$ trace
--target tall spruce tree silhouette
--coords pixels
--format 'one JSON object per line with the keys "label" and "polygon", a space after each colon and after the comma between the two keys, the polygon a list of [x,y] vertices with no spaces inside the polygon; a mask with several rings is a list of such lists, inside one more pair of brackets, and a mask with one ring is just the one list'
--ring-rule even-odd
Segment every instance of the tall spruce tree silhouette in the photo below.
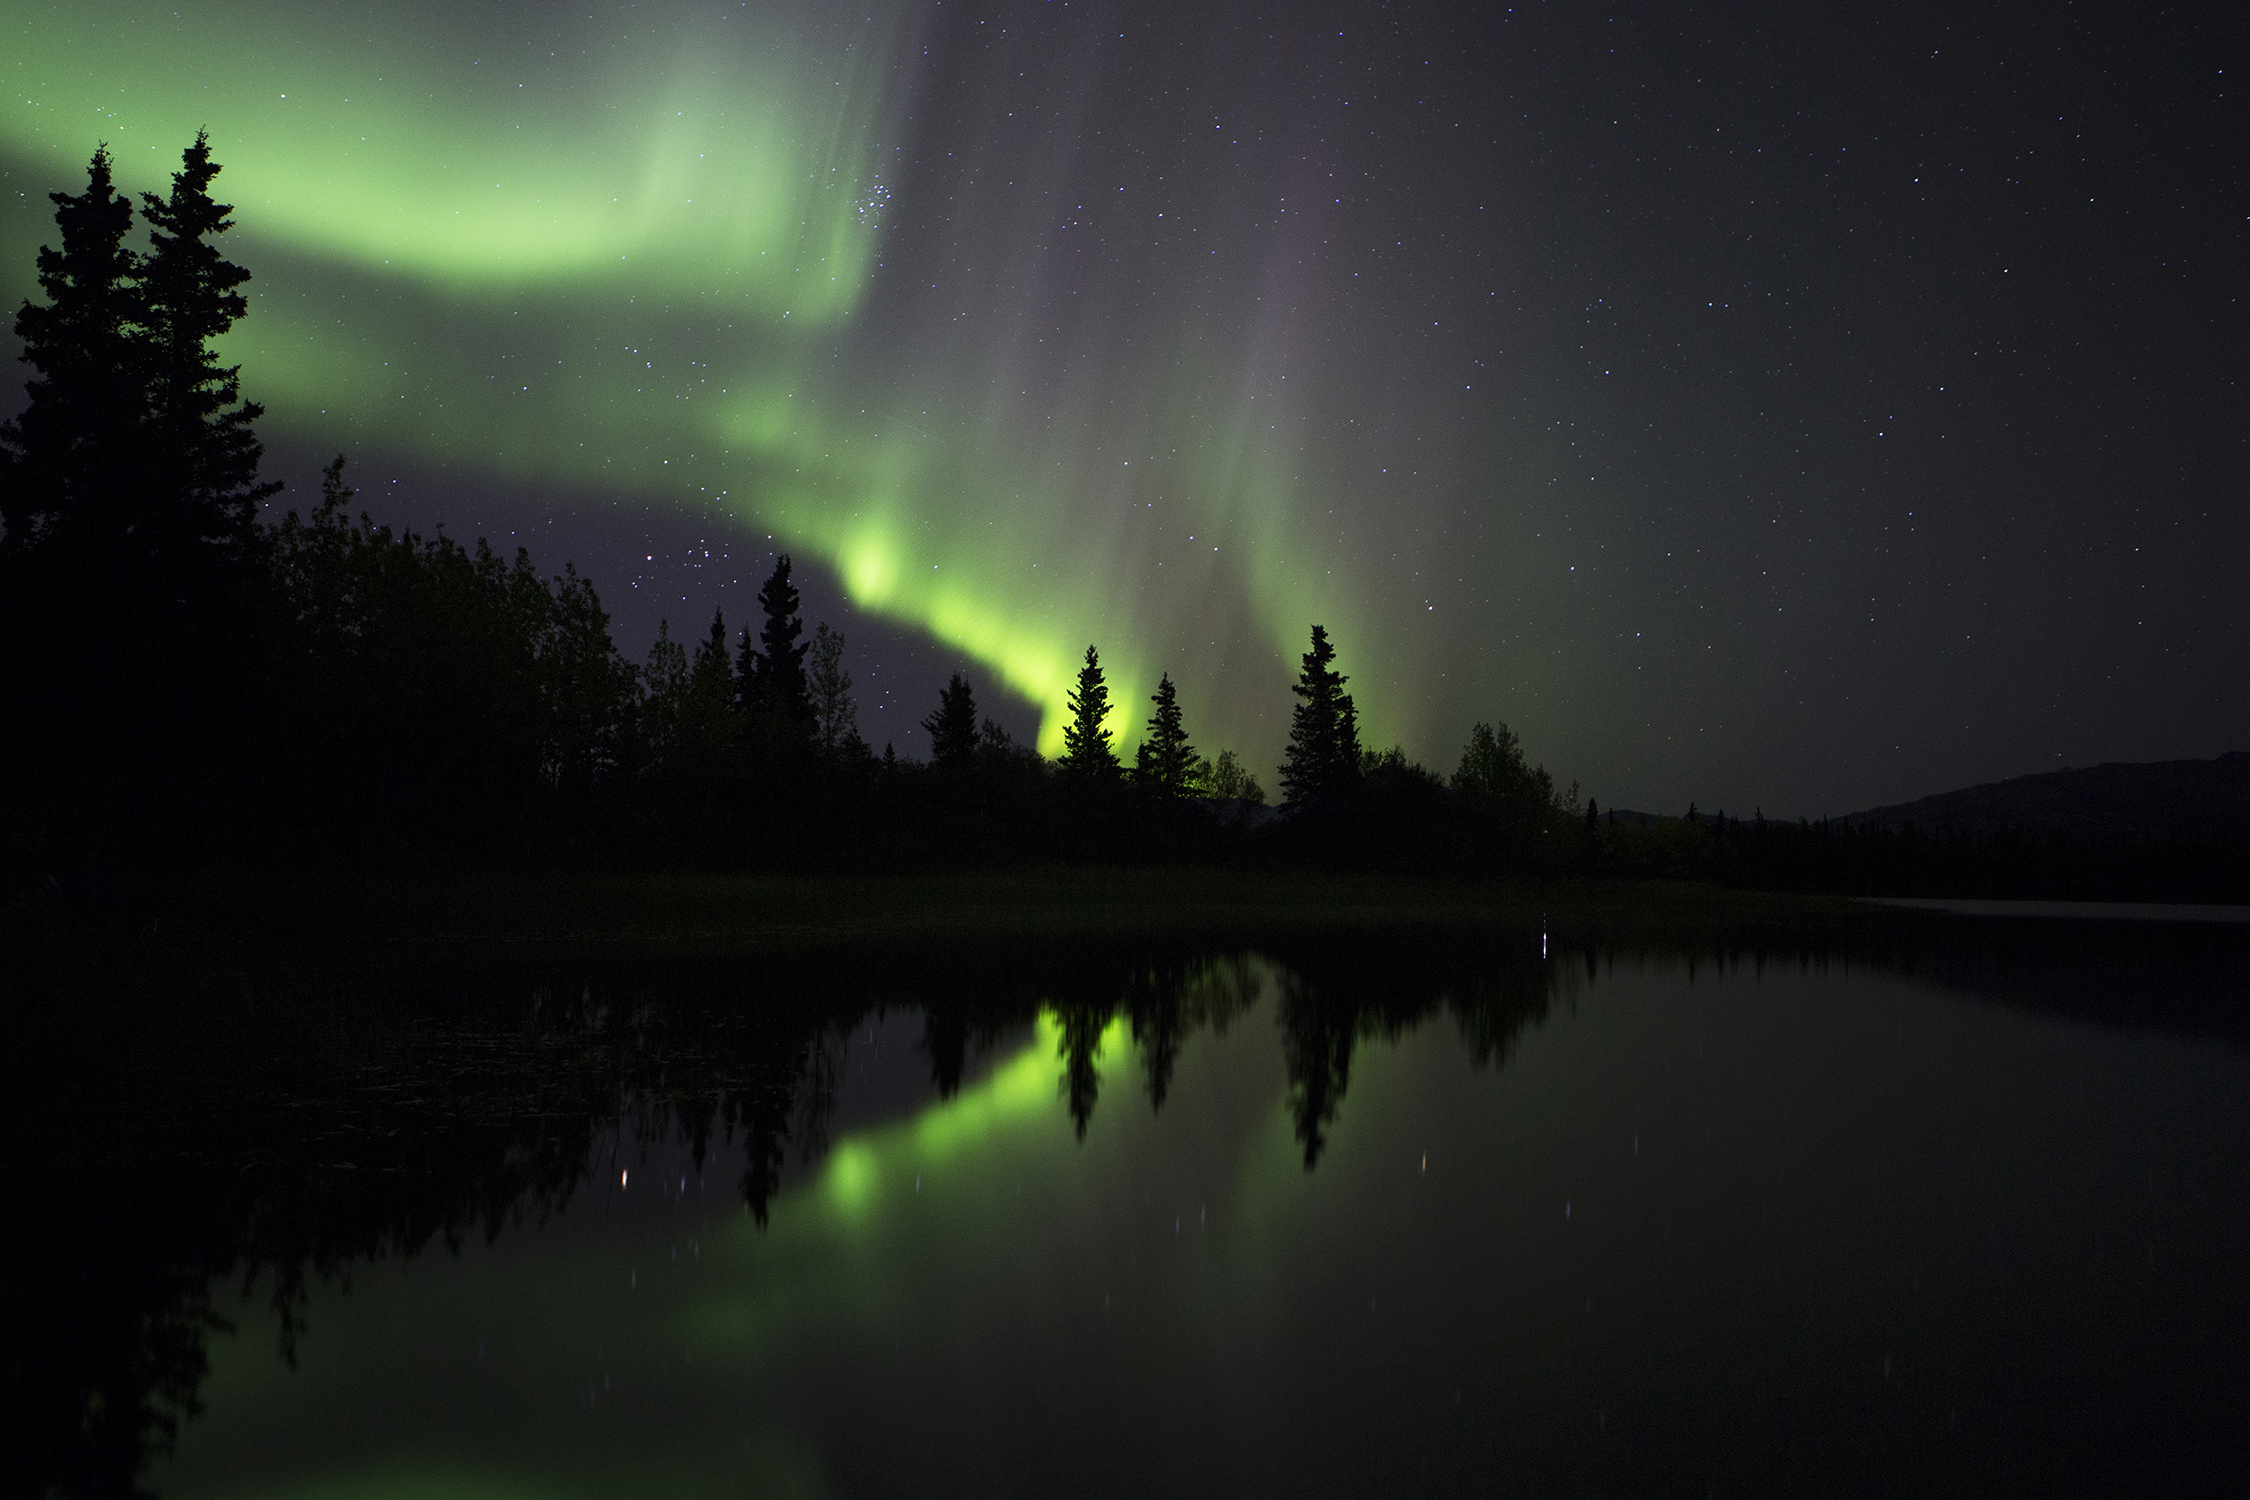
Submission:
{"label": "tall spruce tree silhouette", "polygon": [[1194,747],[1189,742],[1175,688],[1166,672],[1151,700],[1156,707],[1136,756],[1135,781],[1145,791],[1171,799],[1189,794],[1198,763]]}
{"label": "tall spruce tree silhouette", "polygon": [[123,243],[132,223],[131,203],[113,189],[111,156],[100,146],[91,161],[84,194],[50,193],[63,245],[38,251],[36,274],[46,305],[23,304],[13,326],[23,345],[19,358],[36,372],[25,387],[29,402],[21,414],[0,425],[0,524],[6,528],[0,547],[18,555],[49,543],[91,551],[103,550],[98,537],[118,535],[139,443],[145,337],[141,323],[140,257]]}
{"label": "tall spruce tree silhouette", "polygon": [[1323,626],[1311,627],[1311,649],[1303,656],[1299,681],[1291,690],[1301,701],[1294,707],[1291,733],[1280,775],[1287,800],[1302,805],[1329,804],[1348,794],[1359,782],[1362,754],[1357,735],[1356,705],[1342,689],[1348,678],[1332,669],[1335,651]]}
{"label": "tall spruce tree silhouette", "polygon": [[921,723],[921,727],[930,735],[933,765],[943,768],[965,765],[973,758],[978,746],[978,725],[976,709],[970,684],[963,674],[955,671],[946,687],[941,690],[938,709]]}
{"label": "tall spruce tree silhouette", "polygon": [[232,227],[232,206],[215,202],[208,191],[221,169],[211,158],[206,132],[197,133],[165,198],[143,193],[143,211],[152,241],[140,278],[149,369],[146,480],[152,490],[147,524],[159,532],[159,545],[189,549],[213,542],[236,550],[250,545],[260,504],[282,488],[281,482],[257,480],[263,449],[251,425],[264,413],[259,403],[240,401],[239,366],[222,367],[210,346],[248,311],[240,289],[250,272],[223,258],[213,241]]}
{"label": "tall spruce tree silhouette", "polygon": [[1066,773],[1088,781],[1108,781],[1116,777],[1121,767],[1112,746],[1112,735],[1104,725],[1109,706],[1109,695],[1096,648],[1089,644],[1075,688],[1066,696],[1066,708],[1070,716],[1064,732],[1065,754],[1059,764]]}
{"label": "tall spruce tree silhouette", "polygon": [[799,594],[791,579],[792,559],[784,553],[758,595],[764,619],[754,650],[745,628],[740,681],[744,709],[755,733],[768,742],[809,743],[814,731],[814,716],[808,692],[804,660],[809,643],[801,641],[804,626],[799,613]]}
{"label": "tall spruce tree silhouette", "polygon": [[48,304],[23,306],[15,321],[24,360],[35,369],[25,413],[0,430],[10,481],[0,504],[11,551],[53,544],[110,570],[154,563],[177,594],[182,577],[249,550],[259,505],[282,485],[257,479],[263,451],[252,427],[263,408],[240,400],[239,367],[221,367],[211,345],[245,314],[247,271],[222,257],[214,241],[232,227],[231,208],[209,196],[218,168],[201,133],[185,152],[168,196],[141,195],[152,246],[144,255],[125,245],[133,210],[114,187],[107,148],[96,149],[84,195],[51,194],[64,247],[39,252],[39,280]]}
{"label": "tall spruce tree silhouette", "polygon": [[260,660],[257,508],[280,485],[259,483],[258,406],[240,401],[238,370],[220,365],[210,346],[244,314],[246,271],[221,257],[214,241],[231,227],[230,208],[209,196],[219,169],[199,134],[165,196],[143,195],[152,248],[139,254],[126,243],[132,209],[116,191],[107,150],[96,149],[84,195],[53,194],[64,247],[39,255],[44,306],[25,305],[15,323],[35,374],[26,411],[0,435],[9,457],[0,513],[7,525],[4,630],[13,658],[0,673],[0,699],[29,711],[0,775],[29,816],[16,823],[20,844],[48,850],[30,857],[78,867],[96,889],[115,877],[120,888],[152,878],[168,862],[209,857],[220,838],[243,839],[257,820],[244,809],[266,710]]}

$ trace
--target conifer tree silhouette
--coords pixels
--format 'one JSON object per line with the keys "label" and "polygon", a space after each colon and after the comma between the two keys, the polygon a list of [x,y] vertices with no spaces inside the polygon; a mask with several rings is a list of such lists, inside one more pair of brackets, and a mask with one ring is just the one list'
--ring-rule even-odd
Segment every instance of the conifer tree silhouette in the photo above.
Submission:
{"label": "conifer tree silhouette", "polygon": [[1188,740],[1176,692],[1167,672],[1161,676],[1159,686],[1152,698],[1157,710],[1148,722],[1148,732],[1137,752],[1135,780],[1143,789],[1163,797],[1177,797],[1189,794],[1198,766],[1195,750]]}
{"label": "conifer tree silhouette", "polygon": [[244,315],[248,305],[240,290],[250,273],[222,257],[213,241],[232,227],[232,206],[215,202],[208,191],[221,168],[211,159],[206,132],[200,132],[184,155],[168,196],[141,195],[152,246],[141,267],[141,314],[149,363],[147,473],[152,526],[161,534],[160,546],[216,542],[247,547],[261,503],[282,488],[280,481],[258,482],[263,450],[251,426],[264,411],[256,402],[240,402],[239,366],[222,367],[210,345]]}
{"label": "conifer tree silhouette", "polygon": [[1065,753],[1059,765],[1065,772],[1087,780],[1106,780],[1115,777],[1121,767],[1111,744],[1112,736],[1104,724],[1109,708],[1109,695],[1096,648],[1089,644],[1075,688],[1065,698],[1070,718],[1064,730]]}
{"label": "conifer tree silhouette", "polygon": [[5,624],[11,651],[40,665],[6,672],[0,698],[75,705],[72,715],[44,714],[7,778],[43,785],[41,821],[67,856],[139,871],[198,856],[245,829],[241,807],[268,703],[261,654],[258,508],[280,485],[259,483],[258,406],[240,402],[237,370],[220,366],[210,346],[243,315],[245,271],[217,254],[231,211],[208,194],[219,169],[199,134],[165,196],[142,195],[152,248],[139,254],[126,241],[134,211],[116,190],[107,149],[96,149],[83,195],[52,194],[63,245],[38,257],[44,305],[24,305],[15,323],[34,373],[27,409],[0,434],[7,457],[0,504],[10,576],[0,588],[16,605]]}
{"label": "conifer tree silhouette", "polygon": [[799,613],[799,594],[791,579],[792,558],[783,554],[757,596],[765,618],[753,650],[746,627],[740,665],[740,684],[746,713],[768,734],[809,740],[813,730],[813,713],[808,694],[804,660],[810,642],[802,642],[803,623]]}
{"label": "conifer tree silhouette", "polygon": [[931,736],[932,764],[941,768],[966,764],[975,754],[978,743],[977,713],[970,684],[963,674],[956,671],[940,694],[939,708],[920,725]]}
{"label": "conifer tree silhouette", "polygon": [[130,201],[114,191],[111,159],[104,145],[92,157],[84,194],[50,193],[63,245],[39,250],[36,267],[45,305],[23,304],[13,326],[23,345],[19,358],[36,372],[27,383],[28,404],[21,414],[0,426],[0,524],[6,528],[0,547],[19,554],[50,541],[94,551],[105,533],[118,533],[144,405],[140,381],[145,340],[140,326],[140,257],[123,243],[133,221]]}
{"label": "conifer tree silhouette", "polygon": [[1301,700],[1293,710],[1291,733],[1280,777],[1287,799],[1298,804],[1329,803],[1347,794],[1359,781],[1362,755],[1358,739],[1356,706],[1342,688],[1349,679],[1331,668],[1336,654],[1323,625],[1311,627],[1311,649],[1303,656],[1299,681],[1291,690]]}
{"label": "conifer tree silhouette", "polygon": [[10,551],[51,542],[110,568],[152,562],[175,580],[250,550],[259,506],[282,485],[257,479],[263,451],[252,426],[263,408],[239,399],[239,367],[221,367],[211,346],[245,313],[247,271],[223,258],[213,241],[232,227],[231,206],[215,202],[208,191],[219,170],[200,132],[165,197],[142,194],[152,247],[143,255],[125,244],[133,209],[114,187],[107,148],[96,149],[84,195],[51,194],[64,247],[41,250],[38,273],[47,304],[23,306],[15,322],[25,361],[36,369],[25,412],[0,430],[10,481],[0,503]]}

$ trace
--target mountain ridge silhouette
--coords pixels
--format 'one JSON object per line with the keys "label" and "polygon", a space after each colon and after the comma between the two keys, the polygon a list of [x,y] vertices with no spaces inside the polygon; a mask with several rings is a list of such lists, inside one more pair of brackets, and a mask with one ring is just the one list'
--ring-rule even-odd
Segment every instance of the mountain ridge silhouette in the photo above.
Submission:
{"label": "mountain ridge silhouette", "polygon": [[1858,826],[1897,828],[1909,823],[1924,831],[1984,832],[2003,828],[2078,838],[2196,841],[2250,838],[2250,751],[2232,751],[2208,760],[2117,762],[2029,774],[1848,814],[1843,821]]}

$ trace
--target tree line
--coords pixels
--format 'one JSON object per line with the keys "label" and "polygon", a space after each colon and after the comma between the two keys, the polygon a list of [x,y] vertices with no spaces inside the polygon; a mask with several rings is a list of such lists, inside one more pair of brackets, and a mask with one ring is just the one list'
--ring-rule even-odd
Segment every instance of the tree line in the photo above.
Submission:
{"label": "tree line", "polygon": [[1580,874],[1710,879],[1788,889],[1993,894],[2223,893],[2245,885],[2240,848],[2151,849],[1725,820],[1620,824],[1531,762],[1505,723],[1476,724],[1450,776],[1366,744],[1334,641],[1315,624],[1297,676],[1278,809],[1234,750],[1199,751],[1174,682],[1162,675],[1129,764],[1113,741],[1111,692],[1093,644],[1067,697],[1063,756],[1050,762],[979,711],[970,679],[955,673],[926,719],[928,762],[875,753],[859,732],[842,634],[803,620],[790,557],[781,556],[757,596],[758,617],[732,634],[720,614],[692,641],[663,628],[643,663],[618,653],[594,582],[571,567],[543,576],[527,556],[387,527],[354,510],[341,457],[323,473],[318,503],[269,524],[255,404],[213,345],[245,313],[247,272],[220,251],[234,211],[212,195],[220,168],[199,134],[164,194],[141,193],[137,214],[98,148],[81,194],[51,193],[60,245],[38,252],[39,300],[18,312],[27,405],[0,429],[0,872],[12,884],[130,901],[137,887],[221,865],[350,869],[575,862],[768,871],[957,866],[1013,861],[1203,862],[1397,868],[1449,874]]}
{"label": "tree line", "polygon": [[664,627],[644,663],[619,655],[594,583],[573,568],[543,576],[527,556],[387,527],[354,509],[341,457],[323,473],[318,504],[268,523],[257,406],[213,346],[244,313],[247,272],[221,252],[234,212],[212,192],[221,168],[198,135],[166,193],[133,201],[116,187],[109,152],[96,149],[83,193],[50,193],[61,244],[38,253],[39,291],[17,314],[28,401],[0,430],[0,593],[11,643],[0,686],[9,710],[4,821],[15,878],[107,886],[218,862],[503,864],[571,858],[764,869],[1036,859],[1351,858],[1368,817],[1445,797],[1529,824],[1560,809],[1505,730],[1481,730],[1451,785],[1395,752],[1368,754],[1326,631],[1313,628],[1280,782],[1296,836],[1263,838],[1265,787],[1234,750],[1198,751],[1174,682],[1164,674],[1129,765],[1112,739],[1112,696],[1094,645],[1068,698],[1064,755],[1050,763],[980,712],[968,677],[954,674],[928,717],[929,761],[875,754],[859,733],[842,635],[823,623],[806,632],[790,557],[780,556],[757,597],[759,616],[732,635],[722,614],[692,641]]}

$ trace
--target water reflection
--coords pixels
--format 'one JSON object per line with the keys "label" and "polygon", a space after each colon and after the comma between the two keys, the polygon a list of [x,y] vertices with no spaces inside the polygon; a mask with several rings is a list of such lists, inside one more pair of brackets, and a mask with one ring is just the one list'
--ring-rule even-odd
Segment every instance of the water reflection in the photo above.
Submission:
{"label": "water reflection", "polygon": [[[287,1365],[320,1333],[303,1324],[313,1293],[396,1262],[555,1225],[587,1194],[674,1192],[733,1191],[758,1235],[792,1194],[817,1193],[842,1234],[928,1172],[995,1172],[1019,1123],[1066,1114],[1080,1152],[1098,1147],[1121,1088],[1165,1113],[1185,1058],[1265,1015],[1278,1035],[1282,1118],[1304,1172],[1317,1172],[1353,1102],[1355,1056],[1436,1026],[1487,1072],[1505,1067],[1529,1030],[1625,971],[1693,984],[1774,973],[1904,977],[2019,1009],[2244,1044],[2243,939],[2201,928],[2149,934],[1900,920],[1844,927],[1657,932],[1522,929],[1268,937],[1221,944],[1150,941],[820,953],[741,964],[624,964],[456,973],[409,966],[290,978],[332,991],[321,1016],[358,1015],[325,1045],[308,1033],[201,1039],[177,1029],[134,1040],[116,1031],[16,1086],[27,1107],[20,1271],[9,1291],[9,1406],[36,1493],[121,1494],[144,1482],[207,1386],[213,1340],[242,1315],[235,1288],[254,1287]],[[770,1328],[811,1282],[777,1275],[772,1287],[737,1288],[696,1315],[707,1328]],[[829,1237],[776,1251],[834,1265],[841,1241]],[[1192,1224],[1183,1198],[1170,1220],[1181,1238]]]}

